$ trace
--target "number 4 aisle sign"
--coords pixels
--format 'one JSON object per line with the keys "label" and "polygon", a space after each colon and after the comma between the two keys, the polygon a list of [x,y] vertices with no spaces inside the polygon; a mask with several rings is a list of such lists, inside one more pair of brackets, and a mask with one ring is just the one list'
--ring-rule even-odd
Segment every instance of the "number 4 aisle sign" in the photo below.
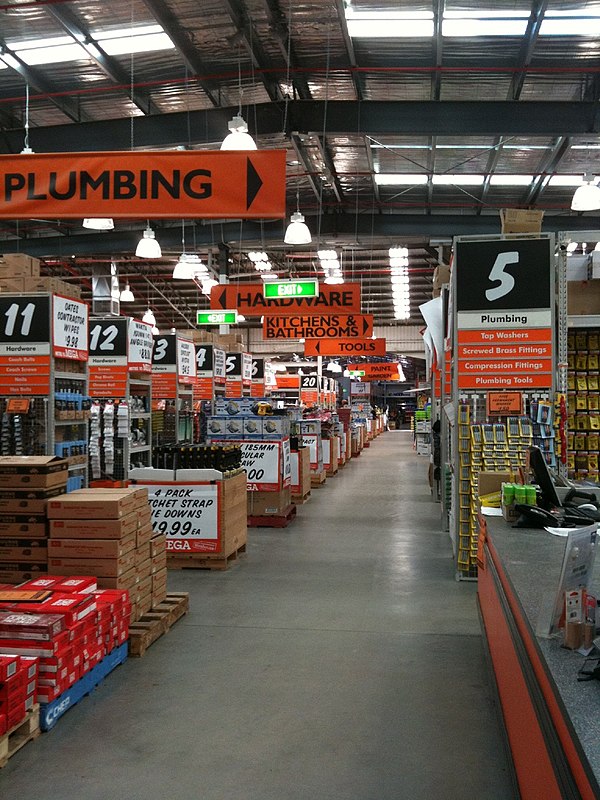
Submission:
{"label": "number 4 aisle sign", "polygon": [[518,240],[461,240],[457,242],[454,272],[457,324],[458,389],[514,389],[551,388],[554,369],[552,326],[552,242],[550,238]]}

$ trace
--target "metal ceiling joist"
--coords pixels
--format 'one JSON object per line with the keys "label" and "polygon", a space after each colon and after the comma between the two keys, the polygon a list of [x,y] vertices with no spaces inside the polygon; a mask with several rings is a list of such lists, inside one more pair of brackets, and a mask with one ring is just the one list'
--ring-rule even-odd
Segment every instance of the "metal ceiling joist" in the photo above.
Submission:
{"label": "metal ceiling joist", "polygon": [[[68,33],[85,48],[88,55],[110,80],[119,85],[125,86],[131,83],[131,78],[117,60],[107,54],[98,42],[94,40],[87,29],[83,26],[74,13],[65,6],[61,6],[49,4],[45,8],[46,12],[52,15],[61,26]],[[125,90],[134,104],[145,114],[159,113],[159,109],[154,104],[148,92],[141,89]]]}
{"label": "metal ceiling joist", "polygon": [[548,182],[550,176],[556,169],[558,165],[569,149],[571,145],[571,138],[567,136],[560,136],[551,151],[543,157],[542,161],[539,168],[539,174],[534,180],[527,193],[524,203],[526,205],[531,205],[538,201],[541,194]]}
{"label": "metal ceiling joist", "polygon": [[356,94],[356,99],[360,101],[364,99],[364,76],[356,70],[357,62],[352,39],[349,34],[348,28],[345,16],[345,3],[341,0],[335,0],[336,7],[339,23],[344,41],[349,64],[352,68],[352,78]]}
{"label": "metal ceiling joist", "polygon": [[314,167],[309,158],[302,138],[298,133],[294,132],[291,135],[291,142],[299,161],[302,163],[306,174],[304,176],[309,183],[317,201],[317,202],[321,202],[320,187],[314,177]]}
{"label": "metal ceiling joist", "polygon": [[530,65],[541,27],[548,4],[548,0],[534,0],[532,7],[525,34],[522,40],[517,63],[519,71],[514,73],[512,77],[507,95],[507,100],[518,100],[521,94],[527,73],[527,69]]}
{"label": "metal ceiling joist", "polygon": [[211,68],[204,64],[188,33],[179,23],[175,15],[162,0],[144,0],[144,3],[167,34],[177,49],[195,81],[198,83],[210,101],[216,107],[220,105],[216,94],[217,86],[216,82],[208,82],[201,77],[211,73]]}
{"label": "metal ceiling joist", "polygon": [[[498,215],[434,214],[430,215],[396,214],[365,215],[339,214],[328,214],[321,217],[321,234],[324,239],[331,239],[336,236],[355,236],[366,243],[375,239],[417,236],[438,237],[477,234],[483,235],[500,233],[500,220]],[[139,239],[139,231],[127,231],[118,230],[97,235],[85,233],[76,234],[66,237],[31,237],[21,241],[20,250],[34,256],[88,255],[96,253],[133,253]],[[589,230],[600,226],[598,216],[583,216],[575,215],[553,216],[544,216],[543,230],[549,232],[572,230]],[[283,246],[282,225],[263,225],[259,222],[244,221],[242,242],[278,242]],[[178,250],[181,246],[181,233],[176,227],[162,227],[154,225],[156,235],[164,249]],[[231,222],[218,225],[220,241],[236,243],[238,250],[240,245],[240,222]],[[195,235],[196,247],[200,249],[216,245],[211,225],[197,225]],[[307,217],[309,227],[314,224],[315,218]]]}
{"label": "metal ceiling joist", "polygon": [[441,92],[441,76],[439,68],[442,66],[443,56],[443,46],[442,25],[445,2],[445,0],[433,0],[433,20],[434,30],[433,39],[434,57],[436,69],[433,73],[431,79],[431,100],[439,101]]}
{"label": "metal ceiling joist", "polygon": [[255,69],[260,72],[266,90],[271,100],[276,101],[282,99],[282,93],[278,80],[272,76],[271,71],[273,65],[264,51],[255,27],[244,6],[239,0],[222,0],[237,30],[239,38],[252,62]]}
{"label": "metal ceiling joist", "polygon": [[[51,85],[41,74],[39,70],[29,66],[0,39],[0,54],[12,57],[6,62],[9,69],[19,75],[29,87],[46,96],[51,103],[70,119],[75,122],[89,122],[92,118],[80,109],[78,104],[69,98],[60,96],[56,86]],[[16,148],[11,152],[18,152]],[[23,136],[21,136],[21,145],[23,140]]]}
{"label": "metal ceiling joist", "polygon": [[[363,104],[351,101],[289,101],[287,109],[287,127],[289,131],[350,135],[373,135],[496,136],[500,134],[518,136],[578,135],[597,134],[600,130],[596,116],[597,104],[593,102],[499,101],[372,101]],[[192,142],[220,141],[228,121],[238,108],[234,107],[155,115],[136,118],[136,144],[146,148],[172,146],[188,144],[188,126]],[[130,149],[130,118],[121,119],[37,128],[32,131],[34,149],[49,152],[104,150],[108,141],[113,149]],[[251,106],[249,117],[256,120],[256,135],[280,135],[286,114],[285,102],[273,102]],[[23,139],[23,131],[6,132],[20,144]]]}
{"label": "metal ceiling joist", "polygon": [[294,67],[298,62],[293,44],[291,40],[291,33],[288,22],[285,18],[281,10],[277,0],[264,0],[267,12],[270,27],[275,36],[282,56],[291,72],[291,80],[295,91],[300,99],[308,100],[312,97],[310,89],[305,77],[300,73],[294,73]]}

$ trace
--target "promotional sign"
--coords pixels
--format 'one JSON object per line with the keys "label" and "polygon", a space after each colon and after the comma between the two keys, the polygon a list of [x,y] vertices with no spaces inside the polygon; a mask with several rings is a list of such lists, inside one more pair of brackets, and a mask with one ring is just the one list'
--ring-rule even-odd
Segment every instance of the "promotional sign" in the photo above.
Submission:
{"label": "promotional sign", "polygon": [[300,389],[300,376],[296,375],[288,375],[276,374],[275,378],[276,380],[276,385],[278,389]]}
{"label": "promotional sign", "polygon": [[299,452],[291,452],[290,456],[291,472],[291,488],[293,494],[300,494],[301,490],[300,481],[299,458]]}
{"label": "promotional sign", "polygon": [[147,373],[151,371],[152,363],[153,342],[152,325],[136,319],[129,318],[128,339],[128,367],[131,372],[143,372]]}
{"label": "promotional sign", "polygon": [[89,340],[89,392],[91,397],[98,398],[124,398],[127,394],[128,363],[127,358],[128,332],[128,319],[121,317],[95,318],[90,319]]}
{"label": "promotional sign", "polygon": [[551,258],[550,239],[457,241],[455,266],[458,357],[457,361],[458,389],[508,389],[551,388],[553,375]]}
{"label": "promotional sign", "polygon": [[361,397],[370,396],[371,388],[368,383],[356,382],[351,382],[351,396],[359,396]]}
{"label": "promotional sign", "polygon": [[177,395],[177,336],[172,334],[166,335],[154,335],[154,345],[152,357],[152,391],[153,401],[164,399],[175,399]]}
{"label": "promotional sign", "polygon": [[373,331],[373,314],[305,314],[304,315],[282,316],[273,316],[265,315],[263,321],[263,339],[344,339],[365,337],[371,335]]}
{"label": "promotional sign", "polygon": [[519,416],[523,414],[523,396],[521,392],[487,392],[487,414],[490,416]]}
{"label": "promotional sign", "polygon": [[313,339],[305,337],[304,350],[304,356],[386,356],[386,338],[367,338],[347,339],[343,338],[335,339]]}
{"label": "promotional sign", "polygon": [[50,344],[50,296],[33,296],[29,297],[0,295],[0,393],[4,395],[47,395],[50,388],[50,369],[51,365]]}
{"label": "promotional sign", "polygon": [[166,535],[166,551],[172,553],[181,553],[216,552],[220,551],[219,494],[217,484],[208,485],[200,484],[187,485],[183,484],[142,484],[138,486],[146,486],[148,490],[148,497],[152,512],[153,531]]}
{"label": "promotional sign", "polygon": [[251,383],[251,389],[250,393],[251,397],[264,397],[265,393],[265,359],[263,358],[252,357],[252,361],[251,368],[252,372]]}
{"label": "promotional sign", "polygon": [[273,281],[265,282],[264,287],[264,297],[269,298],[306,297],[317,297],[319,290],[319,285],[318,280],[305,280],[301,281]]}
{"label": "promotional sign", "polygon": [[[247,491],[279,491],[282,486],[283,468],[282,459],[282,448],[283,442],[240,442],[242,457],[242,466],[247,474]],[[287,443],[289,448],[289,440]]]}
{"label": "promotional sign", "polygon": [[88,306],[84,303],[57,295],[53,295],[53,353],[56,358],[84,361],[88,360]]}
{"label": "promotional sign", "polygon": [[310,465],[311,471],[321,471],[323,467],[322,455],[321,438],[320,434],[302,434],[301,438],[302,442],[302,446],[308,447],[309,451]]}
{"label": "promotional sign", "polygon": [[382,380],[387,381],[398,381],[400,378],[400,365],[396,362],[373,362],[375,363],[353,364],[349,364],[347,368],[351,371],[357,370],[363,373],[362,381]]}
{"label": "promotional sign", "polygon": [[186,384],[194,384],[196,377],[196,357],[194,343],[190,340],[177,337],[177,374],[179,383]]}
{"label": "promotional sign", "polygon": [[242,353],[242,381],[244,386],[250,386],[252,382],[253,366],[253,361],[251,353]]}
{"label": "promotional sign", "polygon": [[255,284],[231,284],[214,286],[211,292],[210,301],[212,310],[237,309],[238,314],[246,316],[262,316],[269,311],[278,316],[287,316],[302,313],[309,313],[313,310],[319,313],[361,313],[361,284],[348,283],[338,286],[323,285],[319,287],[319,293],[317,297],[265,298],[263,291],[263,283]]}
{"label": "promotional sign", "polygon": [[25,159],[15,160],[13,156],[0,155],[0,218],[80,218],[90,217],[135,218],[284,218],[286,213],[285,196],[286,150],[228,151],[166,150],[86,153],[32,153]]}
{"label": "promotional sign", "polygon": [[196,343],[195,347],[196,369],[196,377],[194,385],[194,400],[211,400],[213,396],[214,376],[214,348],[212,344]]}

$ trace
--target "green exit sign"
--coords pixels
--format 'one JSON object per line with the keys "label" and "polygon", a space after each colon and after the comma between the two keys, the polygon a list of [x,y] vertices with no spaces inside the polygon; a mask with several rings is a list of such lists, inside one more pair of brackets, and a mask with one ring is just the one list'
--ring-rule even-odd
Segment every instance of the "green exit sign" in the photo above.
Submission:
{"label": "green exit sign", "polygon": [[350,377],[364,377],[365,375],[365,371],[363,370],[351,370],[350,373]]}
{"label": "green exit sign", "polygon": [[319,290],[318,280],[304,280],[302,281],[281,281],[265,282],[264,287],[264,296],[267,298],[280,299],[285,298],[308,297],[314,297],[318,296]]}
{"label": "green exit sign", "polygon": [[238,320],[237,310],[221,310],[219,311],[197,311],[197,325],[203,325],[237,324]]}

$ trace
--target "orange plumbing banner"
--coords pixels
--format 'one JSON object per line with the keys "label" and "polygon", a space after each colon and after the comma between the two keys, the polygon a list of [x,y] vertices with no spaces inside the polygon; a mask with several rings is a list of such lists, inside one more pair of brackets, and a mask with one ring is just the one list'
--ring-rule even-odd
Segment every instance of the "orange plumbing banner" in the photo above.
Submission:
{"label": "orange plumbing banner", "polygon": [[286,152],[282,150],[250,151],[164,151],[68,153],[52,153],[0,156],[0,218],[6,219],[47,217],[56,218],[110,217],[115,218],[244,218],[285,217]]}
{"label": "orange plumbing banner", "polygon": [[361,286],[356,283],[346,283],[339,286],[319,285],[319,295],[315,297],[291,298],[264,298],[264,284],[259,284],[228,284],[213,287],[210,298],[210,305],[212,310],[233,309],[246,316],[263,316],[270,311],[279,316],[291,316],[303,311],[308,313],[312,310],[325,313],[361,313]]}

